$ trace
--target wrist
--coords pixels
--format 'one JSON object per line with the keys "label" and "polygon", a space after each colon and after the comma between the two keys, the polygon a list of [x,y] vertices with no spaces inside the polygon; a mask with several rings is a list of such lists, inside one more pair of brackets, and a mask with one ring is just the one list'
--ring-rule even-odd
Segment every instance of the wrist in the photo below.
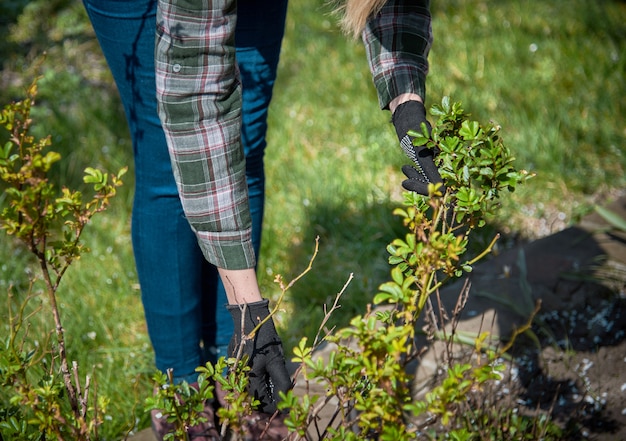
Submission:
{"label": "wrist", "polygon": [[229,304],[233,305],[242,304],[247,304],[263,301],[256,276],[255,268],[236,270],[230,270],[222,268],[217,269],[222,280]]}
{"label": "wrist", "polygon": [[417,94],[413,93],[404,93],[399,95],[389,102],[389,109],[393,115],[398,106],[409,101],[417,101],[423,103],[422,97]]}

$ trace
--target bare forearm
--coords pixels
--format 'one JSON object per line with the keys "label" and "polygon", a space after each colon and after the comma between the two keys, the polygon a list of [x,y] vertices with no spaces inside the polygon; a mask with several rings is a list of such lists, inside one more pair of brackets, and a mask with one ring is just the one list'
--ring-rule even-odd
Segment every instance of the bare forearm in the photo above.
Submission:
{"label": "bare forearm", "polygon": [[228,300],[231,305],[257,302],[262,300],[255,270],[254,268],[239,270],[229,270],[222,268],[217,268],[224,285]]}
{"label": "bare forearm", "polygon": [[418,94],[412,93],[405,93],[398,96],[389,102],[389,109],[393,115],[395,110],[399,105],[409,101],[416,101],[423,102],[422,98]]}

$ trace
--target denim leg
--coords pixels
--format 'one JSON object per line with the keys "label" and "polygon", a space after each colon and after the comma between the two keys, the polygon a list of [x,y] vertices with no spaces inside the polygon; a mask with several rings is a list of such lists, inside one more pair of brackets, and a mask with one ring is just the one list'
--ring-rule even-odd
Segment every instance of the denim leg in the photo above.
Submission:
{"label": "denim leg", "polygon": [[[258,257],[260,249],[265,195],[264,154],[266,145],[267,119],[269,106],[276,77],[281,45],[284,33],[288,0],[259,1],[255,0],[238,0],[236,35],[236,53],[242,81],[242,141],[246,158],[246,171],[249,193],[250,208],[252,217],[252,229],[253,243]],[[218,325],[215,340],[219,356],[223,355],[233,333],[233,324],[230,315],[222,305],[227,303],[226,295],[223,287],[219,281],[216,309],[205,308],[209,314],[215,311]],[[205,321],[205,341],[212,341],[215,330],[210,327],[210,321]]]}
{"label": "denim leg", "polygon": [[195,368],[203,362],[200,348],[202,311],[201,306],[203,297],[215,299],[215,281],[211,287],[208,276],[212,268],[203,257],[195,237],[184,215],[173,176],[167,146],[156,108],[154,65],[154,50],[156,2],[152,0],[84,0],[87,11],[120,93],[128,122],[133,145],[136,182],[132,218],[132,242],[149,336],[154,347],[156,367],[163,371],[172,368],[177,378],[193,380]]}
{"label": "denim leg", "polygon": [[[87,11],[120,93],[129,125],[134,151],[136,182],[132,221],[132,242],[148,331],[155,353],[156,367],[162,371],[172,368],[177,378],[193,381],[195,368],[216,355],[201,349],[201,341],[205,348],[217,346],[220,350],[217,355],[224,355],[233,331],[233,320],[223,306],[228,302],[215,268],[205,261],[184,215],[172,173],[166,142],[156,110],[154,75],[154,48],[156,0],[84,0]],[[268,107],[270,103],[284,29],[287,1],[258,2],[254,0],[239,0],[237,35],[237,56],[243,84],[243,117],[242,140],[246,155],[255,251],[259,254],[263,216],[265,179],[263,165]]]}

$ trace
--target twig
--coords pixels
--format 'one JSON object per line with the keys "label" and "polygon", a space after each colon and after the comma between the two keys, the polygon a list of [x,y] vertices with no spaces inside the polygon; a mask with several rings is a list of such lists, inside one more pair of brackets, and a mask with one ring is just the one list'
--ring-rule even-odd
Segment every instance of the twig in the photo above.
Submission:
{"label": "twig", "polygon": [[72,361],[72,371],[74,378],[75,389],[78,402],[77,404],[80,404],[81,410],[80,408],[80,412],[83,416],[84,415],[83,410],[83,404],[85,404],[81,402],[81,390],[80,381],[78,373],[78,365],[76,361]]}
{"label": "twig", "polygon": [[347,280],[340,291],[336,295],[332,306],[329,312],[324,304],[324,310],[325,314],[323,319],[319,327],[313,343],[313,348],[315,348],[319,342],[319,337],[323,328],[329,320],[331,316],[335,311],[341,307],[339,303],[340,298],[341,298],[348,286],[354,278],[354,274],[351,272]]}

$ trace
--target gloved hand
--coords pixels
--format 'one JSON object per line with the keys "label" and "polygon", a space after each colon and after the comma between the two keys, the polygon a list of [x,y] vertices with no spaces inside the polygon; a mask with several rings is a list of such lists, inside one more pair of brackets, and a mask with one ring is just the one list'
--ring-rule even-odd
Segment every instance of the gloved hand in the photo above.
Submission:
{"label": "gloved hand", "polygon": [[[402,167],[402,172],[409,178],[401,183],[406,190],[415,192],[423,195],[428,196],[428,184],[443,182],[438,170],[433,161],[435,153],[432,149],[425,146],[414,147],[412,143],[412,137],[407,133],[411,130],[419,132],[423,131],[420,124],[425,123],[430,133],[431,127],[426,118],[426,113],[424,105],[418,101],[408,101],[399,105],[395,110],[392,117],[392,121],[402,148],[409,158],[413,160],[414,165],[406,165]],[[440,190],[443,194],[445,191],[445,187],[441,186]]]}
{"label": "gloved hand", "polygon": [[[278,391],[286,392],[291,388],[292,382],[285,365],[285,359],[282,347],[282,343],[276,331],[273,320],[271,318],[258,329],[253,338],[244,342],[242,354],[248,356],[248,364],[251,369],[249,373],[249,385],[251,395],[260,401],[259,410],[266,413],[274,413],[276,409],[276,403],[279,397]],[[227,307],[234,321],[234,333],[229,345],[229,357],[236,357],[242,340],[242,335],[249,335],[258,324],[269,315],[269,300],[262,301],[241,305],[228,305]]]}

